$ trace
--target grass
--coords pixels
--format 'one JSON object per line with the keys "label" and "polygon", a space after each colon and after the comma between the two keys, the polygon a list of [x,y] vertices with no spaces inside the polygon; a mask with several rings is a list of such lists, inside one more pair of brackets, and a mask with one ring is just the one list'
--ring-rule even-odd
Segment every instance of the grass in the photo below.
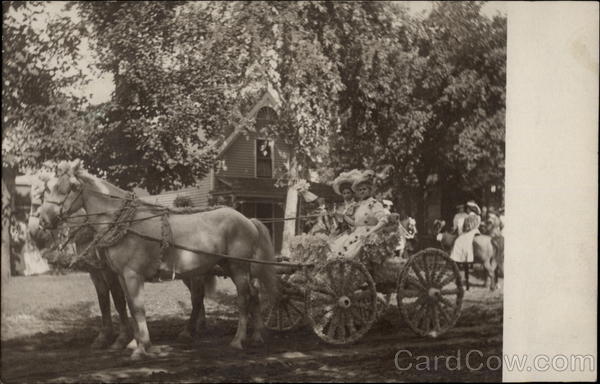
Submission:
{"label": "grass", "polygon": [[[62,333],[76,328],[99,327],[101,315],[95,290],[89,275],[84,273],[74,273],[65,275],[47,275],[13,278],[2,292],[2,316],[1,341],[31,336],[41,333],[57,332]],[[144,296],[146,304],[146,312],[148,320],[158,320],[166,318],[187,318],[191,311],[190,293],[180,280],[145,284]],[[224,317],[235,317],[233,288],[230,280],[219,280],[219,289],[214,300],[208,297],[205,302],[207,312]],[[113,321],[117,321],[117,313],[112,304]]]}

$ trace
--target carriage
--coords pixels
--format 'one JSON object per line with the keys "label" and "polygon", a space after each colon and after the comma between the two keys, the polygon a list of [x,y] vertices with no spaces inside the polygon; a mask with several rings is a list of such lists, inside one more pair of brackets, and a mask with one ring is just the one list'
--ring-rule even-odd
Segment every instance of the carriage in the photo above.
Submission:
{"label": "carriage", "polygon": [[[434,338],[453,328],[460,315],[464,292],[458,267],[443,250],[432,248],[424,249],[407,258],[390,255],[379,262],[372,262],[377,257],[370,257],[373,250],[364,247],[358,258],[331,257],[330,253],[320,258],[321,262],[315,263],[280,266],[276,267],[282,293],[276,300],[268,302],[263,306],[262,312],[266,327],[275,331],[287,331],[307,322],[318,337],[330,344],[348,344],[356,341],[367,333],[395,294],[399,315],[417,335]],[[307,252],[317,251],[306,246],[302,249]]]}

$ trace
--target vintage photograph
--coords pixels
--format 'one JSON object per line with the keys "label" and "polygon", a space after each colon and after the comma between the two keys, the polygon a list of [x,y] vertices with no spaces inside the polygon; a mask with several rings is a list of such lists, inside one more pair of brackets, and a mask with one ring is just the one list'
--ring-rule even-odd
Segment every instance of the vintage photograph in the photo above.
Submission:
{"label": "vintage photograph", "polygon": [[2,1],[2,263],[1,382],[502,382],[503,349],[507,15],[503,2],[336,2],[104,1],[92,2]]}

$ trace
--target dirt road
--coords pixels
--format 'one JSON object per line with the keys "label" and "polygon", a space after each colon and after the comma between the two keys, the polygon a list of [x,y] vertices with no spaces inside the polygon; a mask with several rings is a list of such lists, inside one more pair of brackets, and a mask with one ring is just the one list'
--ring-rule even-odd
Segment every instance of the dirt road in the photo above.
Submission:
{"label": "dirt road", "polygon": [[[218,296],[207,300],[208,324],[204,334],[196,340],[183,342],[176,339],[190,310],[189,297],[182,283],[177,281],[149,284],[147,289],[149,326],[153,344],[151,358],[134,362],[129,359],[130,351],[90,350],[89,345],[95,336],[100,319],[91,283],[85,275],[68,275],[18,279],[2,297],[2,381],[6,383],[39,382],[77,382],[160,381],[175,382],[369,381],[501,381],[501,367],[497,364],[484,364],[489,357],[502,355],[502,291],[491,293],[482,287],[474,287],[465,296],[463,315],[454,329],[435,340],[421,338],[413,334],[401,321],[396,306],[391,306],[365,337],[353,345],[333,346],[322,342],[307,326],[285,333],[268,333],[265,346],[238,351],[227,347],[236,330],[236,314],[230,282],[220,282]],[[448,356],[457,357],[458,363],[446,364]],[[470,370],[468,364],[473,368],[482,365],[482,369]]]}

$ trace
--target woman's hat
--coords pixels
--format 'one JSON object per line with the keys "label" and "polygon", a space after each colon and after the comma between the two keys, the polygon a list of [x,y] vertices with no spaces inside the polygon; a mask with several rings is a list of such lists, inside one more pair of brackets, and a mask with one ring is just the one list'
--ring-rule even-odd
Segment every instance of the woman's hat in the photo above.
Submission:
{"label": "woman's hat", "polygon": [[466,209],[471,211],[477,214],[477,215],[481,215],[481,210],[479,206],[473,201],[468,201],[466,204]]}
{"label": "woman's hat", "polygon": [[360,171],[356,169],[346,172],[342,172],[333,182],[332,186],[335,193],[342,196],[342,190],[347,188],[351,189],[355,179],[361,175]]}
{"label": "woman's hat", "polygon": [[365,170],[360,176],[356,178],[352,185],[352,189],[355,193],[357,190],[359,185],[364,184],[368,184],[372,187],[374,187],[373,181],[374,183],[375,172],[371,170]]}

